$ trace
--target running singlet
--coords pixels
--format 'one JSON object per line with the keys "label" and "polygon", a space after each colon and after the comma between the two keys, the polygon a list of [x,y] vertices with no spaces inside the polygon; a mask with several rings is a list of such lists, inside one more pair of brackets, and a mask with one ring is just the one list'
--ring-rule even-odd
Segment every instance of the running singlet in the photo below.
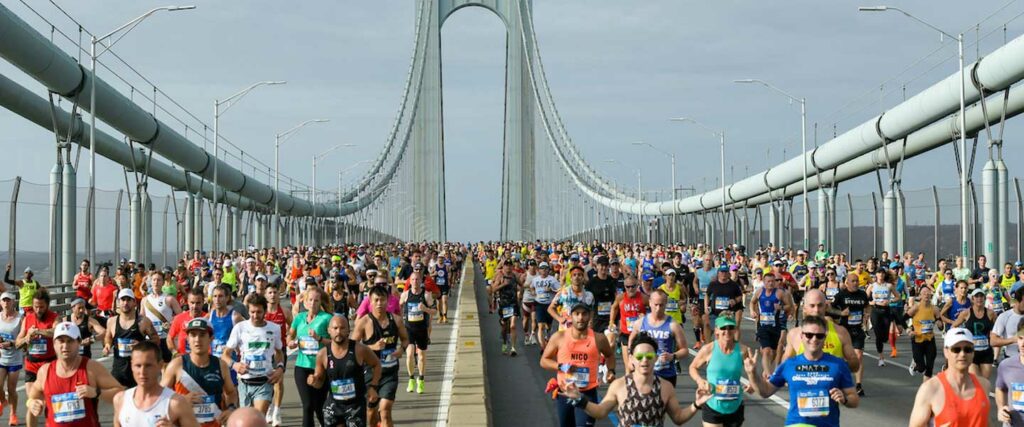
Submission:
{"label": "running singlet", "polygon": [[421,306],[426,306],[425,291],[421,290],[419,294],[413,293],[411,289],[407,291],[405,306],[403,306],[403,316],[408,329],[419,331],[427,329],[429,322],[429,314],[422,310]]}
{"label": "running singlet", "polygon": [[82,398],[77,395],[76,391],[77,385],[88,384],[89,379],[86,367],[90,358],[81,357],[79,365],[73,374],[67,378],[63,378],[56,374],[57,368],[56,363],[51,362],[44,382],[43,391],[46,408],[46,426],[79,427],[100,427],[97,410],[98,399]]}
{"label": "running singlet", "polygon": [[[843,360],[844,355],[842,343],[836,331],[834,323],[830,320],[827,320],[828,328],[824,345],[824,353],[832,355],[842,360]],[[801,339],[801,341],[796,352],[802,356],[804,352],[804,346]]]}
{"label": "running singlet", "polygon": [[698,295],[697,300],[704,300],[709,284],[715,279],[717,273],[713,269],[711,270],[698,269],[696,273],[698,280]]}
{"label": "running singlet", "polygon": [[19,307],[24,308],[32,306],[32,301],[36,292],[40,286],[38,282],[33,280],[26,280],[28,279],[22,281],[23,284],[19,290]]}
{"label": "running singlet", "polygon": [[[35,373],[42,364],[56,359],[56,355],[53,344],[52,338],[40,335],[34,337],[30,337],[27,353],[26,371]],[[53,329],[58,317],[55,312],[48,310],[41,320],[36,316],[35,311],[29,311],[25,318],[23,327],[27,331],[34,327],[38,329]]]}
{"label": "running singlet", "polygon": [[987,425],[990,408],[990,402],[979,382],[974,374],[969,374],[974,388],[974,396],[969,399],[961,399],[952,388],[946,376],[946,370],[937,374],[944,393],[944,403],[942,411],[934,417],[934,425],[977,426]]}
{"label": "running singlet", "polygon": [[989,341],[990,335],[994,327],[994,322],[987,316],[987,310],[984,310],[981,317],[976,317],[973,309],[968,309],[968,316],[967,320],[962,326],[970,331],[973,336],[974,349],[976,352],[981,351],[991,350]]}
{"label": "running singlet", "polygon": [[374,315],[369,315],[373,329],[373,335],[369,338],[364,340],[364,344],[369,346],[383,340],[385,344],[383,349],[375,352],[380,360],[382,370],[382,374],[396,375],[399,368],[399,360],[392,356],[399,344],[399,336],[397,327],[391,314],[387,312],[388,323],[386,327],[382,327]]}
{"label": "running singlet", "polygon": [[134,400],[134,395],[138,390],[137,386],[124,391],[122,395],[122,407],[119,413],[118,419],[121,426],[144,427],[155,427],[157,421],[162,418],[167,416],[171,399],[175,393],[171,389],[163,388],[160,396],[156,402],[148,409],[142,410],[135,405]]}
{"label": "running singlet", "polygon": [[707,367],[707,381],[713,393],[712,397],[707,403],[709,407],[721,414],[731,414],[737,411],[742,403],[743,387],[740,380],[743,373],[743,360],[741,354],[741,346],[736,342],[730,354],[725,354],[720,348],[719,341],[713,341],[712,346],[712,354]]}
{"label": "running singlet", "polygon": [[948,319],[956,320],[960,313],[970,308],[972,302],[968,301],[961,303],[956,299],[954,297],[951,301],[951,305],[948,311]]}
{"label": "running singlet", "polygon": [[764,289],[758,299],[759,315],[758,322],[758,326],[769,327],[773,327],[777,326],[777,319],[781,310],[776,309],[782,304],[778,296],[778,291],[775,289],[770,290]]}
{"label": "running singlet", "polygon": [[829,397],[829,391],[833,388],[846,389],[854,387],[852,375],[846,362],[842,359],[829,354],[823,354],[819,360],[811,361],[803,353],[786,360],[777,368],[768,381],[777,388],[789,384],[790,403],[785,425],[802,424],[820,426],[840,426],[839,404]]}
{"label": "running singlet", "polygon": [[663,354],[676,352],[676,341],[671,329],[671,325],[674,319],[668,316],[660,326],[653,326],[649,321],[649,316],[645,315],[642,320],[641,327],[641,331],[647,334],[657,342],[657,352],[659,357],[655,362],[654,369],[655,375],[665,378],[671,378],[677,375],[675,368],[672,361],[664,362],[659,358]]}
{"label": "running singlet", "polygon": [[118,287],[111,282],[106,283],[96,287],[94,295],[96,302],[97,308],[102,311],[111,311],[113,307],[115,293],[118,291]]}
{"label": "running singlet", "polygon": [[548,276],[546,277],[538,277],[533,280],[532,284],[534,292],[534,298],[538,304],[546,305],[550,304],[553,296],[560,288],[557,279],[552,276]]}
{"label": "running singlet", "polygon": [[681,287],[676,283],[674,291],[669,291],[665,284],[658,288],[665,292],[668,296],[665,312],[676,321],[682,323],[682,309],[680,304],[681,298]]}
{"label": "running singlet", "polygon": [[[21,328],[22,318],[19,312],[15,316],[12,320],[5,320],[0,316],[0,343],[8,341],[14,342]],[[9,348],[0,349],[0,366],[8,367],[11,366],[21,366],[23,363],[23,353],[21,349],[13,346]]]}
{"label": "running singlet", "polygon": [[228,309],[226,316],[218,316],[215,309],[211,309],[208,320],[214,332],[211,338],[211,353],[213,357],[220,358],[234,326],[233,309]]}
{"label": "running singlet", "polygon": [[269,308],[265,316],[265,321],[275,323],[281,327],[282,336],[287,336],[287,327],[285,314],[283,310],[279,304],[275,311],[269,311]]}
{"label": "running singlet", "polygon": [[934,335],[936,328],[935,322],[936,316],[936,307],[933,305],[919,305],[915,313],[912,318],[912,325],[915,332],[914,337],[915,342],[920,343],[934,339]]}
{"label": "running singlet", "polygon": [[641,295],[638,291],[634,297],[629,297],[628,293],[624,294],[619,306],[619,328],[622,333],[632,333],[632,328],[636,320],[645,314],[642,293]]}
{"label": "running singlet", "polygon": [[[349,341],[346,353],[343,357],[339,358],[334,355],[333,347],[327,350],[328,366],[326,373],[326,381],[330,388],[330,397],[327,401],[325,409],[332,410],[334,406],[339,405],[347,406],[355,404],[363,404],[366,391],[364,370],[358,363],[356,353],[356,345],[355,341]],[[344,412],[339,407],[338,412]]]}
{"label": "running singlet", "polygon": [[201,403],[191,403],[197,419],[203,427],[214,427],[220,425],[216,422],[216,418],[221,412],[222,394],[224,382],[219,359],[211,357],[206,367],[200,367],[193,363],[189,354],[182,355],[182,370],[179,374],[179,378],[174,385],[174,392],[186,396],[191,393],[197,393],[201,395]]}
{"label": "running singlet", "polygon": [[[560,388],[564,389],[566,384],[573,383],[582,391],[592,390],[598,387],[597,373],[600,355],[596,343],[594,331],[588,328],[586,337],[579,340],[574,339],[569,331],[564,333],[564,340],[557,353],[556,358],[560,369],[557,373],[557,378]],[[573,369],[566,369],[569,365]]]}

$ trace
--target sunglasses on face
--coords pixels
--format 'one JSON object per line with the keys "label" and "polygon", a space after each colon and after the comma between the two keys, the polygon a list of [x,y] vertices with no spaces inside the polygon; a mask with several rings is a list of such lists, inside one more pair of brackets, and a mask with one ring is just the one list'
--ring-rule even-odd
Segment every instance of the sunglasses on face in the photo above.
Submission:
{"label": "sunglasses on face", "polygon": [[815,339],[820,340],[824,340],[826,337],[826,333],[814,333],[804,332],[803,335],[806,339],[810,340]]}
{"label": "sunglasses on face", "polygon": [[657,354],[654,352],[638,352],[633,354],[633,356],[637,361],[654,360],[657,358]]}
{"label": "sunglasses on face", "polygon": [[965,353],[966,354],[971,354],[974,352],[974,348],[971,346],[964,346],[962,347],[953,347],[949,349],[949,351],[955,354]]}
{"label": "sunglasses on face", "polygon": [[630,285],[632,286],[625,286],[625,289],[634,289],[638,286],[634,285]]}

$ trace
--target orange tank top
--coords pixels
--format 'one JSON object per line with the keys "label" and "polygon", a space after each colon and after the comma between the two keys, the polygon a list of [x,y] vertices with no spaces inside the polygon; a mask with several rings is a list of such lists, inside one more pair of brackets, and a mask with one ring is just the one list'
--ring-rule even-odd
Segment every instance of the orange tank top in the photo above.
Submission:
{"label": "orange tank top", "polygon": [[568,381],[574,382],[581,391],[591,390],[598,386],[597,374],[600,355],[597,347],[593,330],[588,328],[586,337],[579,340],[573,339],[570,331],[565,331],[565,341],[558,351],[556,359],[560,367],[567,364],[575,367],[572,373],[565,372],[565,369],[560,369],[557,374],[557,381],[563,390]]}
{"label": "orange tank top", "polygon": [[944,396],[944,405],[941,413],[937,414],[934,421],[934,425],[947,425],[953,427],[964,427],[987,426],[990,407],[989,399],[974,374],[969,374],[974,387],[974,396],[970,399],[961,399],[952,388],[946,377],[947,371],[942,371],[937,376],[943,388]]}

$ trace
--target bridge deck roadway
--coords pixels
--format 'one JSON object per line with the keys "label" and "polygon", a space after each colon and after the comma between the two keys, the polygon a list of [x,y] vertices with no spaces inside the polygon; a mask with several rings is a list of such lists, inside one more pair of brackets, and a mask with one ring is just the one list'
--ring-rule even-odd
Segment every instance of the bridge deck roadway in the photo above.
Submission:
{"label": "bridge deck roadway", "polygon": [[[553,373],[541,369],[538,362],[541,352],[538,346],[517,347],[519,354],[514,358],[501,355],[501,339],[497,316],[487,314],[485,292],[481,286],[475,286],[481,318],[481,325],[489,386],[488,392],[494,426],[551,425],[556,418],[552,399],[542,391]],[[907,369],[911,358],[909,338],[902,338],[896,345],[901,351],[894,363],[890,362],[884,367],[877,367],[877,360],[866,354],[864,385],[866,396],[862,398],[859,408],[841,410],[842,425],[907,425],[921,376],[910,376]],[[762,399],[749,395],[745,396],[745,426],[783,426],[788,405],[788,389],[782,389],[773,399]],[[686,373],[678,378],[677,398],[686,405],[694,400],[695,384]],[[752,323],[746,320],[742,326],[741,343],[756,348]],[[689,344],[693,344],[692,329],[687,322],[685,329]],[[869,354],[874,354],[874,341],[870,340],[866,344]],[[993,410],[990,425],[1000,425]],[[622,359],[618,359],[616,372],[623,373]],[[612,426],[612,421],[599,421],[598,426]],[[484,280],[478,269],[475,279],[480,284]],[[940,354],[935,363],[941,366],[943,358]],[[687,425],[699,425],[699,420],[691,420]],[[599,394],[604,395],[606,387],[601,387]],[[688,367],[688,361],[684,363],[684,373]]]}

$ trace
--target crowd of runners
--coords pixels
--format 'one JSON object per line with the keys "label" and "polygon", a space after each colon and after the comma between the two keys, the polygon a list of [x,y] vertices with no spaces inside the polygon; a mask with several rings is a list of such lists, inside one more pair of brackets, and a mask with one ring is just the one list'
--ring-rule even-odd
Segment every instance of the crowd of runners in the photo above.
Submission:
{"label": "crowd of runners", "polygon": [[[927,263],[926,253],[882,254],[865,260],[827,252],[822,245],[814,252],[767,247],[749,250],[741,246],[669,245],[598,243],[535,243],[483,243],[471,247],[483,270],[489,297],[489,311],[501,328],[502,354],[516,358],[523,346],[541,346],[539,365],[553,375],[545,392],[552,397],[560,426],[586,426],[615,413],[620,426],[662,425],[666,416],[677,425],[699,415],[705,426],[734,426],[744,424],[744,402],[750,398],[767,398],[788,387],[789,402],[785,425],[838,426],[840,407],[856,408],[868,392],[863,388],[865,344],[872,340],[879,367],[902,352],[910,352],[913,361],[904,375],[923,377],[913,407],[906,408],[912,426],[986,426],[993,416],[1007,425],[1024,425],[1024,267],[1020,262],[990,267],[982,255],[972,262],[959,258]],[[677,377],[688,374],[698,387],[686,404],[676,399]],[[746,324],[756,343],[755,349],[740,343],[741,327]],[[909,336],[909,347],[899,348],[899,338]],[[615,372],[619,358],[625,372]]]}
{"label": "crowd of runners", "polygon": [[[198,251],[186,254],[172,267],[160,269],[126,260],[94,266],[86,259],[74,279],[74,300],[52,311],[50,292],[35,279],[31,268],[26,268],[21,279],[13,279],[10,265],[5,271],[6,290],[0,294],[0,414],[7,409],[10,425],[37,426],[40,418],[48,426],[239,426],[280,425],[285,376],[290,364],[302,410],[302,426],[393,426],[392,409],[398,395],[403,355],[408,376],[407,393],[423,393],[432,324],[448,322],[448,300],[459,280],[467,250],[460,244],[379,244],[244,250],[214,255]],[[98,407],[102,402],[113,405],[113,420],[100,419]],[[18,383],[23,370],[27,402],[18,406]],[[100,361],[112,358],[109,371]]]}

